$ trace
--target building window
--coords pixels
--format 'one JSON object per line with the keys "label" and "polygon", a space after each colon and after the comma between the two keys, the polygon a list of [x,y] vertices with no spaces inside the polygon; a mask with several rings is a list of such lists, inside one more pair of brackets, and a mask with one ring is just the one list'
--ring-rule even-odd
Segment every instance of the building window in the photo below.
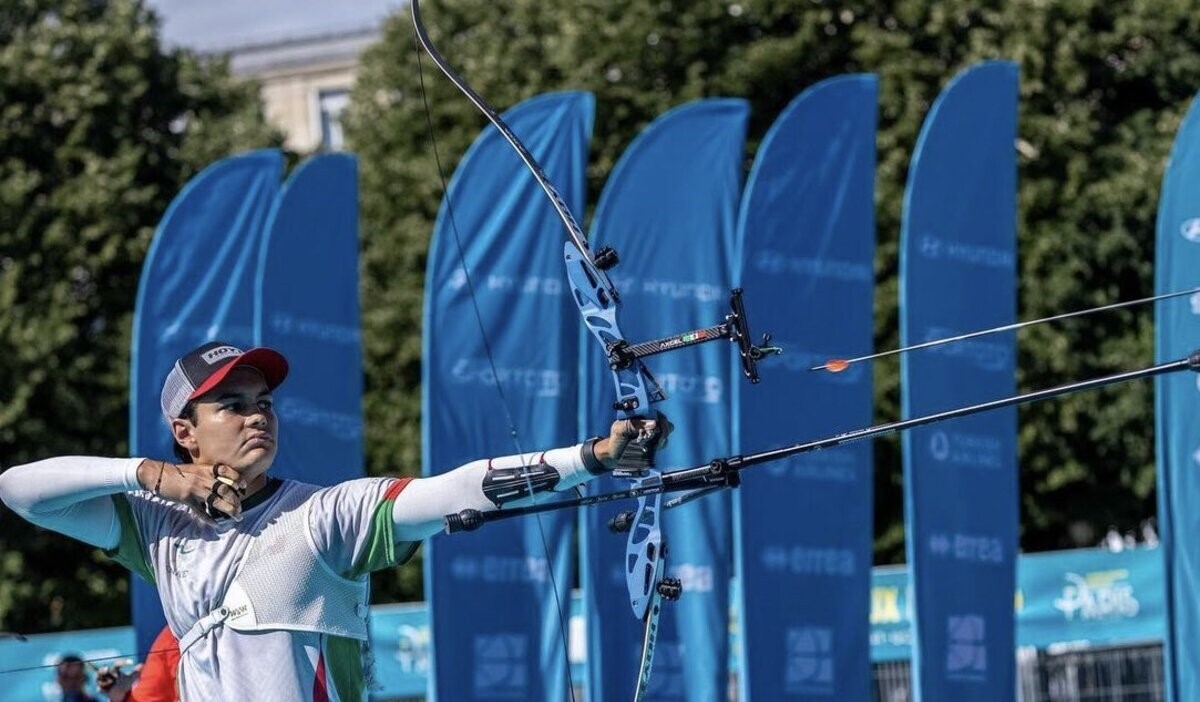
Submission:
{"label": "building window", "polygon": [[321,131],[321,150],[331,151],[342,150],[344,143],[344,137],[341,121],[341,117],[349,102],[349,91],[345,89],[319,90],[318,102]]}

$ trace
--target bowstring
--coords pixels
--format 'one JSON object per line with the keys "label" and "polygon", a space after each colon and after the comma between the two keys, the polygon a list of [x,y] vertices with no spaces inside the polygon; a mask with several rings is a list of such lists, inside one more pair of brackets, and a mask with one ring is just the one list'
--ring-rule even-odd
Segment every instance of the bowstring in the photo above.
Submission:
{"label": "bowstring", "polygon": [[[466,262],[465,253],[453,207],[450,192],[438,148],[424,78],[420,43],[414,30],[413,39],[417,62],[418,74],[427,127],[435,162],[445,199],[447,213],[461,266],[485,352],[509,428],[509,433],[518,454],[524,456],[516,424],[500,380],[476,295],[474,281]],[[562,601],[559,596],[553,556],[550,552],[543,522],[540,514],[535,516],[539,536],[546,559],[548,577],[556,611],[560,637],[563,649],[568,691],[571,701],[575,700],[569,652],[569,643]],[[527,470],[525,476],[526,487],[533,502],[538,502]]]}

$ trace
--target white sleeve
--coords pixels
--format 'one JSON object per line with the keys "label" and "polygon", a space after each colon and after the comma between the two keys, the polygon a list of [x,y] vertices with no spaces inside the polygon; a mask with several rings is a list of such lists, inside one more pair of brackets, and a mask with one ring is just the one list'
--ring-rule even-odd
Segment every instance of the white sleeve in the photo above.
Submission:
{"label": "white sleeve", "polygon": [[[589,469],[584,453],[591,450],[586,443],[566,448],[475,461],[436,476],[412,480],[396,498],[393,505],[394,538],[397,542],[423,540],[443,530],[445,515],[468,509],[492,511],[498,508],[484,493],[483,484],[489,469],[534,465],[544,462],[557,470],[559,478],[552,491],[559,492],[570,490],[598,474],[595,466]],[[524,506],[555,498],[552,494],[541,493],[505,502],[505,508]]]}
{"label": "white sleeve", "polygon": [[120,523],[110,495],[142,489],[137,480],[137,470],[143,459],[138,458],[58,457],[10,468],[0,475],[0,500],[21,517],[34,524],[55,531],[97,547],[113,549],[120,541]]}

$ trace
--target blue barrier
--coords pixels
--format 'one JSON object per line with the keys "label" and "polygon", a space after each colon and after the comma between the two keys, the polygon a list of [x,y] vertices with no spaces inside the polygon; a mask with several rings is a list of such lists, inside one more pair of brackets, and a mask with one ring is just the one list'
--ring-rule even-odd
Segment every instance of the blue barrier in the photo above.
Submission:
{"label": "blue barrier", "polygon": [[[1018,590],[1014,597],[1018,645],[1046,649],[1064,646],[1105,646],[1161,641],[1165,631],[1163,564],[1159,549],[1139,548],[1115,553],[1099,549],[1074,550],[1020,556],[1018,560]],[[63,653],[75,653],[87,658],[111,660],[133,650],[133,627],[32,635],[26,641],[0,640],[0,688],[10,702],[53,702],[58,699],[53,666]],[[423,602],[374,606],[371,617],[372,648],[379,685],[374,692],[380,698],[422,696],[425,692],[430,663],[430,641],[427,610]],[[908,659],[911,639],[911,615],[907,573],[903,566],[875,568],[872,574],[871,659],[876,662]],[[576,592],[572,599],[569,656],[574,682],[583,684],[587,640],[580,599]],[[730,635],[730,670],[737,673],[738,627],[734,620]],[[731,600],[738,597],[734,584]]]}

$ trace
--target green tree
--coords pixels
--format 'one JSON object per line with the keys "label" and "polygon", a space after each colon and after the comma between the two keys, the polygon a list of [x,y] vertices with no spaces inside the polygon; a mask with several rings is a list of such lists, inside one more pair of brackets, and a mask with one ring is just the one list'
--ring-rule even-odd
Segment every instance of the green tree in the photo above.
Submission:
{"label": "green tree", "polygon": [[[597,96],[597,118],[589,171],[592,203],[616,160],[637,132],[666,109],[699,96],[744,96],[753,104],[749,157],[776,115],[798,91],[826,77],[862,70],[880,75],[877,195],[878,228],[876,346],[881,349],[897,345],[897,262],[902,199],[911,155],[922,121],[939,92],[954,74],[980,59],[1011,58],[1020,65],[1019,186],[1020,308],[1023,319],[1143,295],[1151,292],[1155,211],[1163,167],[1175,130],[1200,82],[1200,1],[1106,3],[1101,0],[974,2],[963,0],[729,0],[665,1],[426,0],[425,19],[437,45],[475,88],[501,109],[543,90],[588,89]],[[419,466],[419,341],[421,288],[428,238],[442,190],[426,125],[425,96],[443,167],[447,175],[484,122],[471,106],[424,60],[423,86],[407,14],[389,20],[382,41],[366,55],[347,124],[349,140],[362,157],[365,341],[368,351],[368,453],[374,470]],[[1090,544],[1111,524],[1128,530],[1155,513],[1152,387],[1141,383],[1021,409],[1022,544],[1028,551]],[[1020,388],[1033,389],[1152,362],[1152,317],[1148,308],[1028,331],[1020,336]],[[876,519],[878,561],[892,562],[904,558],[899,443],[893,439],[877,442]],[[899,369],[895,361],[876,364],[877,420],[898,417]],[[411,597],[419,585],[416,569],[408,569],[390,593]]]}
{"label": "green tree", "polygon": [[[226,65],[159,46],[156,17],[140,0],[10,0],[0,5],[0,384],[0,467],[60,454],[119,455],[127,451],[129,360],[131,318],[141,265],[155,227],[171,199],[197,170],[232,151],[278,143],[281,139],[264,124],[255,86],[232,79]],[[91,549],[32,527],[0,508],[0,628],[29,631],[111,625],[127,621],[128,575]]]}

